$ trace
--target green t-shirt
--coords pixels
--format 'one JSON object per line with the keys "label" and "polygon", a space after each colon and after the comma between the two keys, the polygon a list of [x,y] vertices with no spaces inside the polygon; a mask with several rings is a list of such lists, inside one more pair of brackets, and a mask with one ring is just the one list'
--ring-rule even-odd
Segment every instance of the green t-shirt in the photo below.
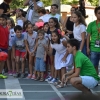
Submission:
{"label": "green t-shirt", "polygon": [[[90,23],[87,28],[87,33],[91,35],[90,44],[90,50],[96,52],[100,52],[100,47],[95,47],[95,41],[98,40],[97,37],[98,37],[98,33],[97,28],[96,21],[94,21]],[[98,27],[100,27],[100,23],[99,22]],[[100,33],[99,35],[99,39],[100,41]]]}
{"label": "green t-shirt", "polygon": [[75,66],[76,68],[80,68],[80,76],[91,76],[94,77],[98,82],[100,79],[100,77],[98,76],[96,71],[92,63],[89,58],[82,53],[83,52],[77,51],[76,55],[74,57]]}

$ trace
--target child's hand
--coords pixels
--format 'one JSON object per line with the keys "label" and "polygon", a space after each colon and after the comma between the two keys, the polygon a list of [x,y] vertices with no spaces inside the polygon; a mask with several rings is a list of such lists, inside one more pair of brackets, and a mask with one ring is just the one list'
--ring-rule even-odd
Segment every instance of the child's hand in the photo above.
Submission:
{"label": "child's hand", "polygon": [[43,44],[43,48],[44,47],[47,52],[49,48],[48,47],[48,46]]}
{"label": "child's hand", "polygon": [[63,57],[62,60],[64,62],[66,62],[66,57]]}

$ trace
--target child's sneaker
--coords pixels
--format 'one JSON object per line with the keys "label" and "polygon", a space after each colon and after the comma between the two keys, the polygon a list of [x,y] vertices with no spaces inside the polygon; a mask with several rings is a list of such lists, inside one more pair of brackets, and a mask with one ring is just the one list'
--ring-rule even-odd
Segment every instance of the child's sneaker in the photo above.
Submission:
{"label": "child's sneaker", "polygon": [[14,77],[16,76],[16,72],[14,71],[15,72],[11,72],[13,73],[13,77]]}
{"label": "child's sneaker", "polygon": [[58,79],[54,78],[48,83],[52,83],[50,84],[57,82],[57,80]]}
{"label": "child's sneaker", "polygon": [[20,75],[19,73],[16,73],[14,77],[18,78]]}
{"label": "child's sneaker", "polygon": [[21,73],[21,78],[24,78],[25,77],[25,73]]}
{"label": "child's sneaker", "polygon": [[29,73],[27,77],[25,78],[30,79],[32,78],[32,77],[31,73],[30,75]]}
{"label": "child's sneaker", "polygon": [[0,74],[0,78],[2,79],[6,79],[8,77],[2,74]]}
{"label": "child's sneaker", "polygon": [[33,74],[31,78],[31,79],[35,79],[36,78],[34,74]]}
{"label": "child's sneaker", "polygon": [[8,75],[12,76],[13,75],[12,71],[8,71]]}
{"label": "child's sneaker", "polygon": [[47,82],[52,80],[53,79],[50,75],[49,77],[44,80],[47,81]]}

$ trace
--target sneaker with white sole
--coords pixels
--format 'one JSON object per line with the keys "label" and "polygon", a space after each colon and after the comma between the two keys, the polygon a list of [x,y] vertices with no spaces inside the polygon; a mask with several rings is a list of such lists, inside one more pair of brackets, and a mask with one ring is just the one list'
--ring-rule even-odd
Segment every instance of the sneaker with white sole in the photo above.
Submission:
{"label": "sneaker with white sole", "polygon": [[52,80],[53,79],[50,75],[49,77],[44,80],[47,81],[47,82]]}
{"label": "sneaker with white sole", "polygon": [[49,82],[51,84],[57,82],[57,80],[58,79],[54,78]]}

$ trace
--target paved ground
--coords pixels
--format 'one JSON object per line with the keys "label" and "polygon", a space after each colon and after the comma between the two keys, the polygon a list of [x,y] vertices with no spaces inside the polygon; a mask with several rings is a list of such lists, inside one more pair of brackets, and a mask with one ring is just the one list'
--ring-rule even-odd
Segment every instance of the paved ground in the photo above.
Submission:
{"label": "paved ground", "polygon": [[[73,94],[82,93],[76,89],[69,84],[65,88],[61,88],[57,89],[54,85],[50,84],[47,82],[42,82],[36,81],[29,79],[20,79],[14,78],[11,76],[9,76],[8,79],[2,80],[4,79],[0,79],[0,89],[22,89],[23,91],[24,97],[21,99],[1,99],[0,97],[0,100],[71,100],[67,98],[71,98],[69,97],[71,96],[75,95]],[[93,89],[95,92],[100,93],[100,83],[99,81],[99,86]]]}

